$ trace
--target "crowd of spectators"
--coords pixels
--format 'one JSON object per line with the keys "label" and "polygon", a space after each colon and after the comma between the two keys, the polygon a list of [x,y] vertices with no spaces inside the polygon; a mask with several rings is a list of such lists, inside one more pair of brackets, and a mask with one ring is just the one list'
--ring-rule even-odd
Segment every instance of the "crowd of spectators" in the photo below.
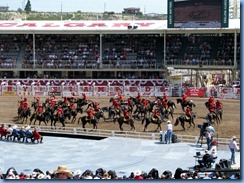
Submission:
{"label": "crowd of spectators", "polygon": [[138,169],[130,173],[130,175],[118,176],[115,170],[106,170],[102,168],[98,168],[97,170],[93,171],[89,169],[82,171],[78,169],[72,172],[67,166],[60,165],[62,166],[58,166],[57,170],[51,170],[53,171],[48,170],[44,172],[38,168],[33,169],[32,173],[26,173],[22,172],[18,173],[14,167],[10,167],[5,174],[0,174],[0,179],[45,179],[94,179],[114,179],[141,180],[145,179],[150,180],[155,179],[153,180],[166,179],[211,179],[215,180],[218,179],[240,179],[240,172],[221,172],[221,170],[213,170],[209,172],[203,172],[198,170],[192,171],[188,170],[184,170],[181,168],[177,168],[174,173],[168,170],[164,170],[161,174],[157,169],[153,168],[148,172],[143,171]]}
{"label": "crowd of spectators", "polygon": [[[89,68],[93,69],[100,68],[121,68],[144,69],[153,69],[161,67],[164,56],[163,39],[157,35],[103,35],[102,40],[102,45],[100,45],[100,35],[43,35],[37,34],[35,37],[35,68],[65,68],[69,69],[76,68]],[[205,65],[234,65],[234,34],[222,34],[221,36],[205,35],[204,36],[193,34],[188,36],[181,34],[169,35],[166,36],[166,61],[168,64]],[[16,68],[21,61],[22,68],[33,68],[34,64],[33,60],[34,56],[33,51],[33,35],[3,35],[0,36],[1,43],[0,48],[0,67],[5,68]],[[237,38],[237,43],[236,58],[240,61],[240,36],[238,33]],[[102,46],[102,53],[100,53],[100,46]],[[101,55],[102,60],[99,59]]]}

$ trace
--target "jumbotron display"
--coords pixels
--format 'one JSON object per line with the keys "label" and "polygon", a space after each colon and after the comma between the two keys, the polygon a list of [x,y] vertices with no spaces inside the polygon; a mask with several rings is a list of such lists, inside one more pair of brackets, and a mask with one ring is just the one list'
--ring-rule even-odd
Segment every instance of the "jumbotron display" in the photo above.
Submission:
{"label": "jumbotron display", "polygon": [[229,0],[168,0],[168,28],[221,28],[228,27],[229,15]]}

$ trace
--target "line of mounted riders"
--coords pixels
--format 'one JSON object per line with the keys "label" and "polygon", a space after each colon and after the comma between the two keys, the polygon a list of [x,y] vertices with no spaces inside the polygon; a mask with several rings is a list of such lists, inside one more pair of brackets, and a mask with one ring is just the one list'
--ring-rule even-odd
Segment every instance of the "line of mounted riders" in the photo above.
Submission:
{"label": "line of mounted riders", "polygon": [[23,126],[22,125],[19,129],[17,125],[12,126],[10,123],[6,128],[5,125],[6,124],[1,124],[0,131],[0,140],[10,141],[15,142],[30,143],[28,142],[35,143],[42,143],[43,139],[43,136],[41,136],[37,129],[34,127],[33,131],[29,125],[25,127]]}
{"label": "line of mounted riders", "polygon": [[[77,119],[77,113],[81,114],[85,111],[88,114],[78,118],[78,125],[82,121],[82,126],[85,130],[85,125],[88,123],[93,125],[93,129],[97,129],[97,125],[101,117],[105,121],[111,120],[119,123],[119,127],[122,132],[123,129],[122,124],[130,124],[131,130],[135,130],[134,120],[142,120],[142,125],[146,121],[144,128],[145,132],[151,122],[157,125],[156,131],[160,129],[161,131],[161,124],[169,119],[169,115],[173,119],[174,109],[176,109],[175,103],[169,99],[166,93],[161,97],[155,97],[154,102],[141,97],[140,93],[135,97],[129,97],[124,101],[122,93],[110,98],[109,102],[112,103],[111,106],[99,107],[99,102],[88,100],[85,94],[82,94],[82,98],[77,98],[74,93],[71,97],[63,97],[59,100],[57,100],[55,95],[51,96],[42,103],[41,102],[39,97],[34,98],[35,100],[30,106],[35,110],[32,114],[26,98],[19,101],[18,116],[21,121],[27,123],[28,116],[30,116],[30,126],[33,121],[35,126],[36,121],[39,121],[39,126],[42,122],[46,124],[50,121],[52,126],[56,127],[56,123],[58,122],[62,123],[62,127],[65,127],[66,119],[71,120],[71,123],[75,123]],[[191,109],[196,106],[192,100],[187,100],[187,95],[182,95],[182,98],[177,98],[177,104],[180,104],[185,114],[178,117],[175,124],[176,126],[180,122],[183,129],[185,130],[184,123],[187,122],[195,127],[194,120],[196,118],[196,114]],[[210,112],[206,118],[210,123],[213,123],[214,118],[218,117],[217,112]],[[105,112],[108,112],[108,118],[105,117]],[[207,108],[209,104],[205,104]]]}

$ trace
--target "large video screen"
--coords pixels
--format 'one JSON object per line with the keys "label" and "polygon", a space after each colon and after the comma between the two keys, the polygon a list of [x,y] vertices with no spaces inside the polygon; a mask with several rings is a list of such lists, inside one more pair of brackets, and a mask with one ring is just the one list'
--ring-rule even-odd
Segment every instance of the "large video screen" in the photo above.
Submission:
{"label": "large video screen", "polygon": [[217,28],[228,27],[229,15],[229,0],[168,0],[168,28]]}

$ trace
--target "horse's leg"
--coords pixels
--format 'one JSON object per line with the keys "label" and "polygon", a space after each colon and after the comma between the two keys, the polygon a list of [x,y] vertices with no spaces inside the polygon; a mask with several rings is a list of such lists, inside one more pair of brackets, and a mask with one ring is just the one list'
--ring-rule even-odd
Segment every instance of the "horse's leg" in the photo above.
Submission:
{"label": "horse's leg", "polygon": [[184,131],[186,131],[184,126],[184,122],[181,122],[181,125]]}

